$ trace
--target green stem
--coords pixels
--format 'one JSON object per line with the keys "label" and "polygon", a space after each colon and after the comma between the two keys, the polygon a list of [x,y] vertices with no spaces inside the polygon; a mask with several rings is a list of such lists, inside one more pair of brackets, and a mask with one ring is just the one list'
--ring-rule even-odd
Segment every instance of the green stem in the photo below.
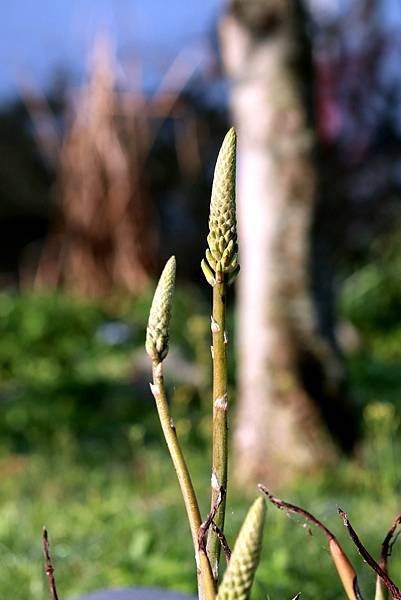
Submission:
{"label": "green stem", "polygon": [[[211,502],[212,508],[217,501],[221,486],[227,491],[227,370],[225,324],[225,307],[226,285],[224,277],[220,272],[220,276],[213,288],[212,333],[213,344],[212,348],[213,360],[213,442]],[[215,581],[217,582],[219,561],[221,548],[219,539],[215,532],[210,527],[207,543],[207,550]],[[222,532],[224,528],[226,497],[224,494],[224,498],[217,512],[214,521]]]}
{"label": "green stem", "polygon": [[177,436],[172,417],[170,413],[165,391],[163,374],[162,363],[153,362],[152,370],[153,376],[153,384],[151,388],[156,404],[162,429],[168,448],[178,479],[187,513],[189,523],[196,557],[199,594],[199,600],[214,600],[216,589],[211,569],[210,563],[205,552],[199,549],[198,538],[198,534],[201,523],[200,513],[196,496],[191,479]]}

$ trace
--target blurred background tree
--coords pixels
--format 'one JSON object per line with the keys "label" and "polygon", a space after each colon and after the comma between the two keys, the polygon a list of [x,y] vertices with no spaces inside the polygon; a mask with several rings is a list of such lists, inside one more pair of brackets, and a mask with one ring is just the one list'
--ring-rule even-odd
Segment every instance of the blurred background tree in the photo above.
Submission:
{"label": "blurred background tree", "polygon": [[[291,478],[294,471],[316,466],[332,457],[330,434],[345,449],[350,450],[356,438],[356,417],[345,390],[345,375],[334,331],[335,320],[327,305],[333,306],[331,299],[325,297],[325,321],[320,323],[318,303],[322,296],[313,297],[313,289],[331,289],[333,274],[324,257],[310,242],[319,191],[315,154],[315,135],[312,120],[313,73],[311,42],[307,37],[308,17],[299,2],[260,0],[247,1],[233,0],[220,28],[226,70],[232,82],[231,105],[240,140],[238,211],[242,271],[239,283],[238,313],[239,317],[238,346],[239,350],[238,375],[239,398],[235,436],[238,473],[241,478],[253,481]],[[320,265],[317,272],[326,279],[314,283],[311,260]]]}

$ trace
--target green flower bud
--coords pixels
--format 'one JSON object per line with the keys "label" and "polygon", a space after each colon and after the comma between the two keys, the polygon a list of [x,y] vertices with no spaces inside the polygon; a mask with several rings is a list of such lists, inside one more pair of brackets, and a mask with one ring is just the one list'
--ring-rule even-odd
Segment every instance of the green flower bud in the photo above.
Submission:
{"label": "green flower bud", "polygon": [[[217,159],[214,176],[211,199],[209,222],[209,232],[207,239],[209,248],[206,253],[206,259],[210,267],[220,278],[229,273],[231,274],[230,280],[234,280],[238,271],[235,267],[235,275],[233,274],[234,268],[230,266],[234,260],[238,263],[238,254],[236,222],[235,187],[236,165],[236,134],[234,128],[231,128],[225,137]],[[213,278],[207,277],[208,282],[212,284]]]}
{"label": "green flower bud", "polygon": [[149,315],[146,338],[146,350],[153,361],[158,363],[162,362],[167,355],[168,351],[169,331],[169,324],[171,316],[173,291],[174,291],[176,267],[176,261],[173,255],[166,264],[158,282],[153,299]]}
{"label": "green flower bud", "polygon": [[266,508],[264,499],[260,497],[253,504],[249,510],[237,538],[229,564],[224,575],[223,580],[219,588],[216,600],[248,600],[250,597],[250,593],[254,577],[259,561],[261,549]]}

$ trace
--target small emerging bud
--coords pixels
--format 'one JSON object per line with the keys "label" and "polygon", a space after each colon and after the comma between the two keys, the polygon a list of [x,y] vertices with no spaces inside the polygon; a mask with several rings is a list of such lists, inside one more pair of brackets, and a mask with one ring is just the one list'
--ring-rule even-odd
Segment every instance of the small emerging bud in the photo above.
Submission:
{"label": "small emerging bud", "polygon": [[206,279],[209,284],[213,287],[216,283],[215,276],[211,268],[208,263],[204,258],[201,262],[201,268]]}
{"label": "small emerging bud", "polygon": [[265,502],[263,498],[258,498],[252,505],[248,512],[237,538],[229,564],[224,575],[223,580],[219,588],[216,600],[249,600],[251,589],[254,577],[259,561],[261,549],[265,515]]}
{"label": "small emerging bud", "polygon": [[174,255],[167,262],[161,275],[157,286],[154,295],[149,315],[146,338],[146,350],[148,354],[154,362],[158,363],[162,362],[167,355],[168,351],[169,331],[169,326],[172,308],[172,300],[175,282],[176,262]]}

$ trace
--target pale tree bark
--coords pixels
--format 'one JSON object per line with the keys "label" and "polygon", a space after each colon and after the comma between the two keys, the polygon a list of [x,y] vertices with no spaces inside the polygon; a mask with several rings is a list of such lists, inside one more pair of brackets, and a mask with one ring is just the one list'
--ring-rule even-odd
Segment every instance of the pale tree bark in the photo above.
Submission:
{"label": "pale tree bark", "polygon": [[355,433],[353,415],[344,395],[344,370],[332,335],[325,336],[320,326],[316,304],[312,296],[311,263],[311,232],[317,199],[317,184],[313,158],[314,138],[301,87],[302,78],[309,79],[306,42],[302,35],[300,8],[294,0],[232,0],[222,21],[220,30],[223,61],[231,83],[231,106],[239,142],[238,215],[241,274],[238,281],[238,346],[239,356],[238,385],[239,393],[234,437],[236,474],[242,482],[258,480],[284,482],[298,472],[335,460],[337,453],[332,435],[345,447],[350,447]]}

